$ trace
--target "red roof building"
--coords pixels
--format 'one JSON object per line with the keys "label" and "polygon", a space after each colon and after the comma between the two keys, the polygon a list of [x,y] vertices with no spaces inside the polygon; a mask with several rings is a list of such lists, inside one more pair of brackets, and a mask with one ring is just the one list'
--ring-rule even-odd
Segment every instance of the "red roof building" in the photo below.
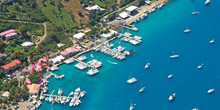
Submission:
{"label": "red roof building", "polygon": [[1,67],[3,68],[5,72],[10,72],[8,71],[14,70],[21,65],[21,62],[19,60],[15,60],[10,63],[3,66]]}

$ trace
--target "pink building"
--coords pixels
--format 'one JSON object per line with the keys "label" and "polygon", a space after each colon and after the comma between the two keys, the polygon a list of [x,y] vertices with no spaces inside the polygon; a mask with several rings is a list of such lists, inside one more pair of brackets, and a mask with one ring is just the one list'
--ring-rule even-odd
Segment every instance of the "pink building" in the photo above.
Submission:
{"label": "pink building", "polygon": [[16,30],[12,29],[5,31],[0,33],[0,37],[5,37],[6,41],[7,40],[13,39],[16,35],[17,36]]}

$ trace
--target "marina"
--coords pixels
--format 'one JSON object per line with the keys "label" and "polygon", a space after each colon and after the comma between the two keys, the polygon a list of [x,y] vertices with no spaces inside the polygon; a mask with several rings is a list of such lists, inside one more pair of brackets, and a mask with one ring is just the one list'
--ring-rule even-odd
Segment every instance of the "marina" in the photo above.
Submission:
{"label": "marina", "polygon": [[[204,74],[198,74],[208,72],[213,68],[219,67],[215,64],[211,63],[214,59],[218,59],[217,51],[214,50],[219,46],[217,41],[214,45],[209,45],[209,40],[213,39],[213,36],[205,32],[201,32],[197,35],[199,28],[198,29],[193,25],[196,25],[192,22],[180,20],[182,22],[177,25],[181,28],[176,29],[169,20],[174,16],[174,18],[176,17],[175,13],[165,13],[172,17],[164,17],[162,14],[158,19],[162,16],[165,21],[162,20],[158,21],[150,19],[152,23],[141,21],[142,24],[137,24],[139,35],[143,37],[142,47],[135,48],[136,52],[132,57],[137,56],[134,58],[130,58],[125,62],[116,60],[111,57],[107,57],[99,52],[93,53],[94,57],[103,62],[103,67],[99,70],[107,74],[98,74],[102,79],[102,84],[100,84],[100,80],[89,77],[88,78],[84,77],[79,82],[77,78],[82,76],[78,70],[72,70],[73,65],[64,65],[63,68],[70,70],[74,72],[68,72],[65,74],[71,74],[71,80],[75,78],[79,84],[91,89],[91,100],[87,100],[83,105],[79,106],[79,109],[92,110],[100,110],[104,109],[108,110],[113,109],[120,109],[124,110],[129,108],[129,102],[132,94],[132,100],[134,100],[137,105],[134,109],[142,109],[143,107],[147,109],[152,109],[156,106],[160,109],[166,109],[173,108],[182,110],[183,108],[178,107],[184,104],[186,109],[191,109],[195,107],[199,107],[199,109],[208,109],[212,107],[215,109],[219,109],[218,105],[213,103],[218,100],[218,89],[220,88],[216,85],[219,83],[218,78],[218,70],[213,71],[209,80]],[[126,83],[127,77],[128,75],[123,73],[129,73],[131,67],[135,73],[135,76],[139,81],[131,85],[121,86],[121,83]],[[152,95],[148,97],[142,94],[136,95],[141,87],[136,85],[143,81],[148,84],[144,94],[148,92]],[[169,29],[174,29],[175,32],[168,32],[167,29],[167,25],[162,27],[160,34],[156,34],[160,28],[154,27],[147,28],[146,24],[153,25],[165,24],[170,22]],[[177,6],[172,7],[172,11],[174,7],[180,10],[178,10],[183,16],[187,12],[191,17],[192,7],[181,12],[179,2],[186,7],[188,6],[183,4],[187,2],[176,1]],[[181,57],[176,60],[169,59],[170,53],[173,47],[176,48]],[[168,97],[175,91],[169,91],[173,88],[178,95],[178,100],[174,99],[172,104],[166,104]],[[190,28],[194,31],[189,34],[183,34],[186,23],[191,24]],[[155,71],[147,71],[142,67],[147,64],[146,59],[149,59],[153,66],[149,68]],[[206,63],[204,71],[194,71],[199,64],[202,64],[197,62],[204,62]],[[217,93],[207,95],[208,87],[215,87]],[[169,73],[175,73],[174,79],[167,80]],[[60,109],[71,109],[67,107],[53,106],[48,105],[48,106]],[[119,96],[122,94],[127,97],[120,99],[110,97],[114,96]],[[205,13],[203,9],[197,8],[198,11],[203,12],[198,16],[203,16]],[[165,89],[161,83],[166,84],[166,85],[173,84],[172,86],[167,86]],[[117,66],[111,64],[107,60],[111,62],[117,62]],[[142,25],[145,25],[146,32],[143,32]],[[204,103],[211,104],[213,106],[203,106]],[[117,89],[120,93],[110,93]],[[204,99],[197,100],[205,94],[206,95]],[[158,16],[156,13],[153,15],[155,20]],[[187,92],[188,90],[194,91],[194,94]],[[108,79],[114,79],[119,81],[114,82]],[[158,13],[163,13],[164,7],[163,10],[158,11]],[[158,100],[162,100],[162,103],[158,104]],[[123,47],[129,48],[129,46],[120,45]],[[201,54],[201,49],[198,48],[202,48],[204,54]],[[133,44],[129,49],[134,49]],[[90,51],[85,56],[90,56]],[[115,89],[110,88],[114,84]],[[98,99],[93,100],[94,95]],[[90,106],[96,103],[96,107]],[[105,108],[110,105],[113,108]],[[187,38],[186,37],[187,35],[193,35]],[[146,36],[153,36],[151,39]],[[199,40],[196,36],[202,37]],[[176,34],[176,32],[183,33],[182,34]],[[63,80],[60,84],[65,84]],[[165,39],[166,35],[170,38]],[[214,40],[218,41],[217,36]],[[138,58],[141,55],[145,57]],[[60,68],[59,71],[65,71]],[[185,81],[189,83],[180,83]],[[190,100],[186,99],[191,96]],[[188,68],[184,70],[182,67]],[[58,84],[50,84],[56,86]],[[99,95],[101,91],[103,95]],[[184,91],[184,95],[180,93]],[[210,103],[206,101],[210,99]],[[149,103],[149,105],[145,105],[145,103]],[[204,5],[203,0],[201,5]],[[200,19],[197,20],[200,24]],[[206,53],[207,50],[211,53]],[[87,69],[82,72],[87,72]],[[79,85],[74,83],[74,86]],[[110,102],[115,101],[115,104]],[[165,73],[160,71],[167,71]],[[90,87],[92,84],[94,88]],[[98,88],[98,92],[92,89],[96,90]],[[115,45],[116,43],[110,42]],[[192,17],[198,17],[197,15]],[[136,62],[140,62],[137,65]],[[117,73],[118,77],[115,77]],[[202,82],[205,85],[201,85]],[[165,91],[162,93],[159,91]],[[149,40],[149,42],[144,42]],[[196,44],[199,46],[194,46]],[[166,31],[163,31],[164,28]],[[212,4],[208,6],[214,5]],[[108,105],[104,104],[108,103]]]}
{"label": "marina", "polygon": [[[62,96],[62,94],[63,93],[59,92],[63,90],[59,89],[58,94],[61,94],[59,95],[53,95],[55,91],[54,89],[53,92],[50,94],[43,94],[43,92],[41,92],[40,99],[43,100],[45,99],[45,101],[48,101],[53,104],[55,103],[66,104],[68,102],[69,102],[69,103],[70,107],[73,106],[77,106],[81,103],[82,103],[80,99],[81,97],[85,97],[84,96],[86,92],[87,91],[82,91],[80,90],[82,89],[79,88],[75,89],[75,92],[70,92],[68,96]],[[69,101],[71,100],[71,101],[70,103]]]}

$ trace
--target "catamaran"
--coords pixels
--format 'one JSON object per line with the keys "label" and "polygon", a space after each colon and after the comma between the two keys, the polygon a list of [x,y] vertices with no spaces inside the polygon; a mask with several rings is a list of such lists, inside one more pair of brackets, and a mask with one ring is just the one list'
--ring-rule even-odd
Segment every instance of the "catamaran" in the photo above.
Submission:
{"label": "catamaran", "polygon": [[132,78],[127,80],[127,83],[131,84],[132,83],[136,82],[138,80],[136,78],[132,77]]}
{"label": "catamaran", "polygon": [[129,76],[130,79],[129,80],[128,78],[127,83],[131,84],[132,83],[136,82],[137,80],[137,79],[133,77],[131,78],[130,78],[131,76],[132,71]]}
{"label": "catamaran", "polygon": [[175,94],[174,92],[171,96],[170,94],[169,101],[171,101],[175,98]]}
{"label": "catamaran", "polygon": [[150,62],[145,65],[145,69],[149,68],[150,64]]}
{"label": "catamaran", "polygon": [[183,31],[185,32],[183,33],[188,33],[192,31],[189,29],[187,29]]}
{"label": "catamaran", "polygon": [[214,88],[210,88],[212,89],[209,89],[207,93],[209,94],[214,92]]}
{"label": "catamaran", "polygon": [[206,0],[205,3],[205,5],[208,5],[210,2],[210,0]]}

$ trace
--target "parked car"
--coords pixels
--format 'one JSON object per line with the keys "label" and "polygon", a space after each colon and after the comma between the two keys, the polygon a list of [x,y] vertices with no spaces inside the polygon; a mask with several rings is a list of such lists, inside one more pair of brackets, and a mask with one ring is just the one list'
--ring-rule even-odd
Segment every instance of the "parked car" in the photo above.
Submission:
{"label": "parked car", "polygon": [[41,39],[37,39],[36,42],[39,42],[40,40]]}

